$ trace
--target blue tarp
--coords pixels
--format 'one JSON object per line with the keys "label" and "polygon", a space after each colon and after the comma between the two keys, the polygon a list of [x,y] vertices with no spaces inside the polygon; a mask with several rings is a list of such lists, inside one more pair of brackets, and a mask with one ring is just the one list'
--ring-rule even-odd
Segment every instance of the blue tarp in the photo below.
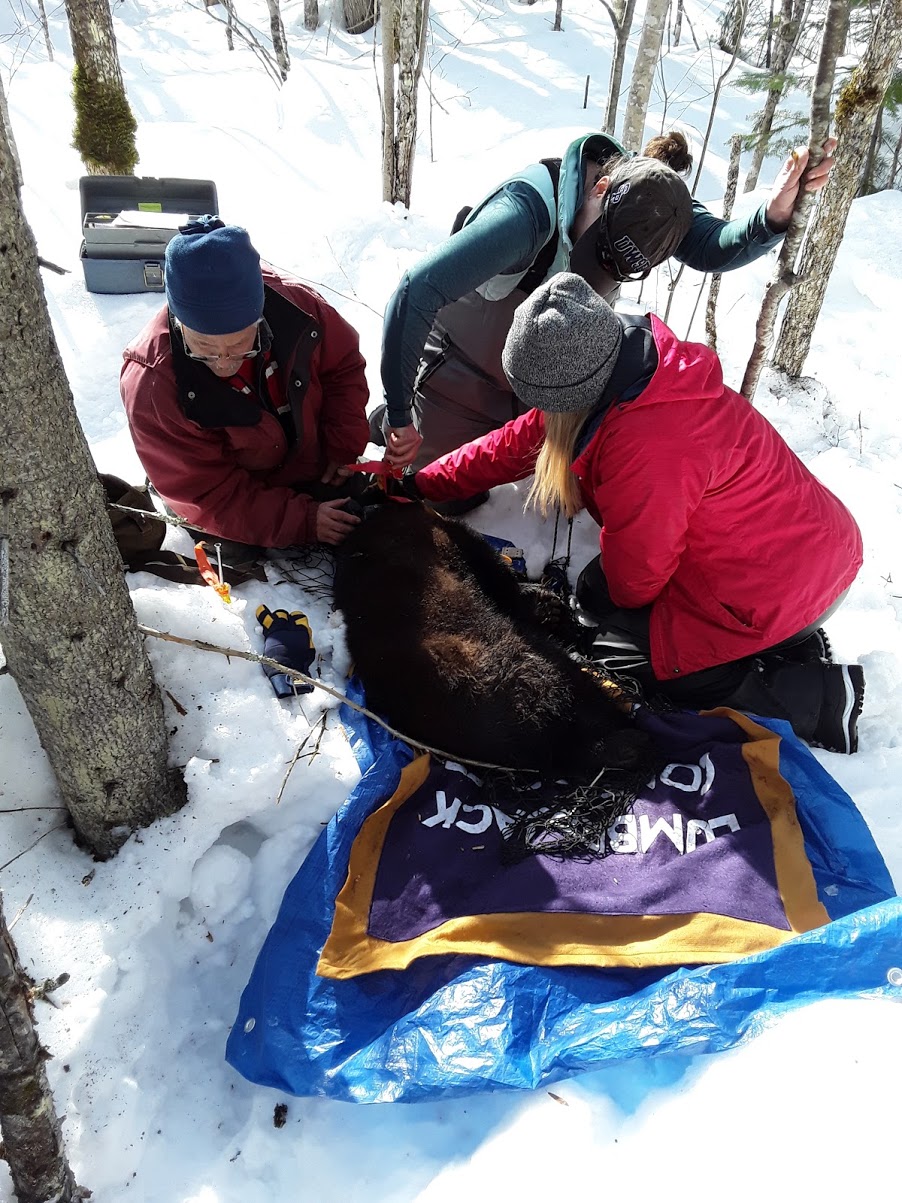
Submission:
{"label": "blue tarp", "polygon": [[363,776],[349,799],[324,831],[285,893],[279,915],[258,957],[227,1045],[227,1061],[249,1080],[300,1096],[325,1096],[354,1102],[417,1101],[503,1089],[529,1089],[606,1065],[665,1052],[702,1053],[735,1047],[779,1013],[822,998],[899,996],[902,973],[902,904],[865,822],[850,799],[783,722],[758,720],[780,734],[780,771],[791,785],[820,899],[833,921],[771,950],[724,964],[678,969],[545,968],[459,955],[425,957],[402,971],[380,971],[343,981],[316,976],[316,965],[332,923],[335,898],[345,881],[351,847],[365,818],[391,794],[412,752],[347,707],[345,714]]}

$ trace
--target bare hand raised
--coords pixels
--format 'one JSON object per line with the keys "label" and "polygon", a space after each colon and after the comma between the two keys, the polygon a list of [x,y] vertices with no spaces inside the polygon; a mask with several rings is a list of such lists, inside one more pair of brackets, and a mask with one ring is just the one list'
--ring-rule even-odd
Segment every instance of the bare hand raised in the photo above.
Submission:
{"label": "bare hand raised", "polygon": [[407,426],[399,428],[389,428],[384,459],[396,467],[404,467],[412,462],[423,440],[413,423]]}
{"label": "bare hand raised", "polygon": [[[809,152],[807,147],[796,148],[783,165],[771,189],[771,196],[766,209],[767,223],[776,231],[785,231],[789,224],[796,201],[802,176],[808,163]],[[834,164],[833,153],[837,144],[836,138],[829,138],[823,145],[824,157],[817,166],[813,168],[806,181],[806,192],[817,192],[825,186]]]}

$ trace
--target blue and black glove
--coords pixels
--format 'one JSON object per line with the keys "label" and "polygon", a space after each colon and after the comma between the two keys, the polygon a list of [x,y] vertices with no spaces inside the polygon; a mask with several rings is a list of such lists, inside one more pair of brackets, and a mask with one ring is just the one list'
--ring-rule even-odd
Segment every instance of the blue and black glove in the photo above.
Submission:
{"label": "blue and black glove", "polygon": [[[283,609],[272,612],[264,604],[256,609],[256,617],[264,632],[263,654],[285,666],[309,675],[316,652],[308,619],[301,611],[294,611],[290,613]],[[268,665],[262,666],[277,696],[281,698],[312,692],[314,686],[293,679],[288,675]]]}

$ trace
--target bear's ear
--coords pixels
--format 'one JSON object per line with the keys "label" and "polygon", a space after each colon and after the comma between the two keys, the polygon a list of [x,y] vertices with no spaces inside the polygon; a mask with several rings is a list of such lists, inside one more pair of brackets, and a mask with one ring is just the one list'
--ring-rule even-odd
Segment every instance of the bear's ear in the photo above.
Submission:
{"label": "bear's ear", "polygon": [[652,750],[652,740],[646,732],[633,728],[624,728],[611,733],[597,744],[599,767],[604,766],[615,768],[638,768],[650,757]]}

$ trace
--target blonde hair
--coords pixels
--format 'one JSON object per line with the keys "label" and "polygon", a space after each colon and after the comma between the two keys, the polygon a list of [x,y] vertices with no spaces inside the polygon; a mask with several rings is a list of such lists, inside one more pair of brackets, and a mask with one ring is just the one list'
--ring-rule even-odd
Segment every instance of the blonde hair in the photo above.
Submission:
{"label": "blonde hair", "polygon": [[534,479],[526,500],[526,506],[532,506],[545,516],[558,505],[566,517],[572,517],[584,507],[578,480],[571,468],[578,434],[588,414],[588,409],[568,412],[546,412],[544,416],[545,438],[537,460]]}

